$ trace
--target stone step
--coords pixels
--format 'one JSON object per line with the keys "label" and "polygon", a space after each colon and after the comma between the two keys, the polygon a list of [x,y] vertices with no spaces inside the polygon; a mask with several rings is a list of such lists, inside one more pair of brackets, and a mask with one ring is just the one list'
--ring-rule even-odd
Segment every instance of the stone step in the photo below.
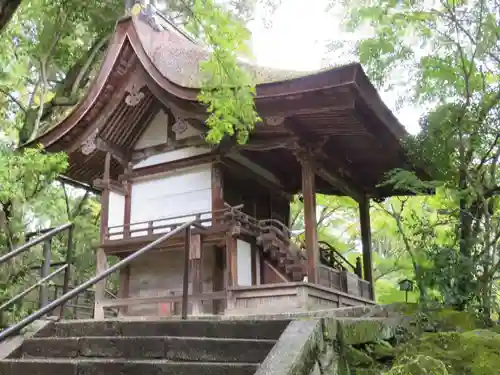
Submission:
{"label": "stone step", "polygon": [[90,358],[163,359],[178,361],[225,362],[261,363],[275,344],[275,340],[232,339],[216,338],[170,337],[115,337],[95,337],[39,338],[29,339],[25,341],[16,356],[24,358]]}
{"label": "stone step", "polygon": [[258,365],[249,363],[182,362],[174,362],[166,360],[150,360],[146,361],[132,360],[88,359],[19,359],[15,360],[0,360],[0,375],[140,375],[227,375],[253,375],[257,369]]}
{"label": "stone step", "polygon": [[63,321],[50,326],[38,333],[36,337],[79,337],[92,336],[96,337],[109,336],[163,336],[227,338],[277,340],[290,321],[284,320],[265,321],[261,320],[239,320],[229,321],[191,320],[133,321],[106,320],[102,321],[86,320],[78,321]]}

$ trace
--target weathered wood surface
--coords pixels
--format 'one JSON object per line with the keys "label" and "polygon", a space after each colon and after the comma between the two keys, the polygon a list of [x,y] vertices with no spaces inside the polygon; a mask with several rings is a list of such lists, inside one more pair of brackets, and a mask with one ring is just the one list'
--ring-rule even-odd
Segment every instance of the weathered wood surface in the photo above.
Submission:
{"label": "weathered wood surface", "polygon": [[288,313],[339,307],[362,305],[371,305],[375,303],[367,299],[313,284],[305,283],[284,283],[282,284],[272,284],[248,287],[241,287],[231,288],[228,303],[228,308],[225,313],[227,315],[245,315],[275,313]]}

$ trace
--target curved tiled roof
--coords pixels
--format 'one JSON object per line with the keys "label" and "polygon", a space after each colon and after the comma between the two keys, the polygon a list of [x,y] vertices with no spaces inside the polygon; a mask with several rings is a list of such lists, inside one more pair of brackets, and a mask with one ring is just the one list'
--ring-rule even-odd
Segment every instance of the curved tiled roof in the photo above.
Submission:
{"label": "curved tiled roof", "polygon": [[[162,75],[174,83],[182,87],[198,89],[202,86],[203,78],[203,72],[200,71],[200,62],[207,60],[210,54],[209,50],[205,46],[195,43],[177,30],[172,26],[161,31],[157,31],[148,24],[137,17],[133,17],[133,23],[140,41],[146,53],[151,61]],[[260,66],[256,65],[240,60],[240,66],[247,70],[254,79],[254,83],[261,84],[287,80],[308,75],[314,72],[283,70]]]}

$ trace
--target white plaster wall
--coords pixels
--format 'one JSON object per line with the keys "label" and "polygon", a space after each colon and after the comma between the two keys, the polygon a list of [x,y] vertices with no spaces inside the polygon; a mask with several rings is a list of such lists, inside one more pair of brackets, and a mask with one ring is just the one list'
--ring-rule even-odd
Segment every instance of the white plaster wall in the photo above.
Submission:
{"label": "white plaster wall", "polygon": [[[178,296],[182,296],[182,288],[184,263],[184,253],[182,249],[149,253],[139,258],[131,264],[130,275],[129,298],[137,297]],[[202,257],[202,282],[203,280],[202,292],[212,292],[213,288],[214,247],[204,247]],[[162,309],[161,304],[150,304],[148,305],[136,306],[129,308],[129,314],[134,315],[161,315],[165,313]],[[205,313],[210,313],[212,310],[212,304],[206,301],[203,308]],[[190,281],[189,286],[189,294],[192,290],[192,285]]]}
{"label": "white plaster wall", "polygon": [[168,138],[167,134],[168,122],[168,115],[161,110],[153,119],[149,125],[134,146],[134,149],[137,150],[166,143]]}
{"label": "white plaster wall", "polygon": [[251,248],[251,244],[245,241],[238,239],[237,242],[237,281],[239,286],[252,286],[252,265],[251,259],[252,255]]}
{"label": "white plaster wall", "polygon": [[133,166],[133,169],[137,169],[160,164],[170,162],[208,153],[211,152],[211,148],[207,147],[188,147],[180,149],[157,154],[149,157]]}
{"label": "white plaster wall", "polygon": [[184,132],[176,134],[176,140],[180,140],[183,139],[197,135],[201,135],[202,133],[202,132],[195,128],[189,124],[188,124],[187,128]]}
{"label": "white plaster wall", "polygon": [[123,234],[115,235],[111,235],[114,233],[123,232],[124,217],[125,197],[118,193],[111,191],[109,199],[109,206],[108,227],[120,226],[119,228],[110,228],[110,239],[119,239],[123,238]]}
{"label": "white plaster wall", "polygon": [[[148,180],[135,182],[132,186],[131,209],[131,230],[145,228],[148,224],[134,224],[139,222],[165,219],[154,223],[158,226],[184,222],[195,218],[194,214],[211,211],[212,207],[211,182],[211,164],[198,166],[182,169],[169,174],[159,176]],[[132,236],[139,236],[147,234],[141,231],[132,233]],[[161,233],[167,230],[158,229],[153,233]],[[202,218],[211,217],[208,212]],[[178,216],[183,216],[182,218],[170,219]]]}

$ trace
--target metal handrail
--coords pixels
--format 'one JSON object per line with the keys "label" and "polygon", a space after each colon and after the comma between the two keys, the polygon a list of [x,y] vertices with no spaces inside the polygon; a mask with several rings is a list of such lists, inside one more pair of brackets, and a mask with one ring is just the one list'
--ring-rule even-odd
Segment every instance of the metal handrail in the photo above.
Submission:
{"label": "metal handrail", "polygon": [[41,236],[22,245],[16,249],[0,257],[0,265],[11,259],[16,256],[26,251],[33,246],[43,242],[48,239],[61,232],[73,226],[73,223],[66,223],[42,235]]}
{"label": "metal handrail", "polygon": [[93,286],[107,277],[116,271],[129,264],[137,258],[151,249],[184,230],[190,228],[197,220],[193,220],[183,224],[162,236],[118,262],[103,272],[78,286],[25,318],[18,323],[11,326],[1,332],[0,333],[0,342],[11,335],[19,333],[24,328],[31,323],[65,303],[83,291]]}
{"label": "metal handrail", "polygon": [[47,276],[43,278],[22,292],[18,294],[0,306],[0,313],[2,313],[2,311],[10,306],[25,296],[38,287],[42,285],[46,282],[50,280],[70,266],[66,263],[65,265],[59,268],[58,269]]}

